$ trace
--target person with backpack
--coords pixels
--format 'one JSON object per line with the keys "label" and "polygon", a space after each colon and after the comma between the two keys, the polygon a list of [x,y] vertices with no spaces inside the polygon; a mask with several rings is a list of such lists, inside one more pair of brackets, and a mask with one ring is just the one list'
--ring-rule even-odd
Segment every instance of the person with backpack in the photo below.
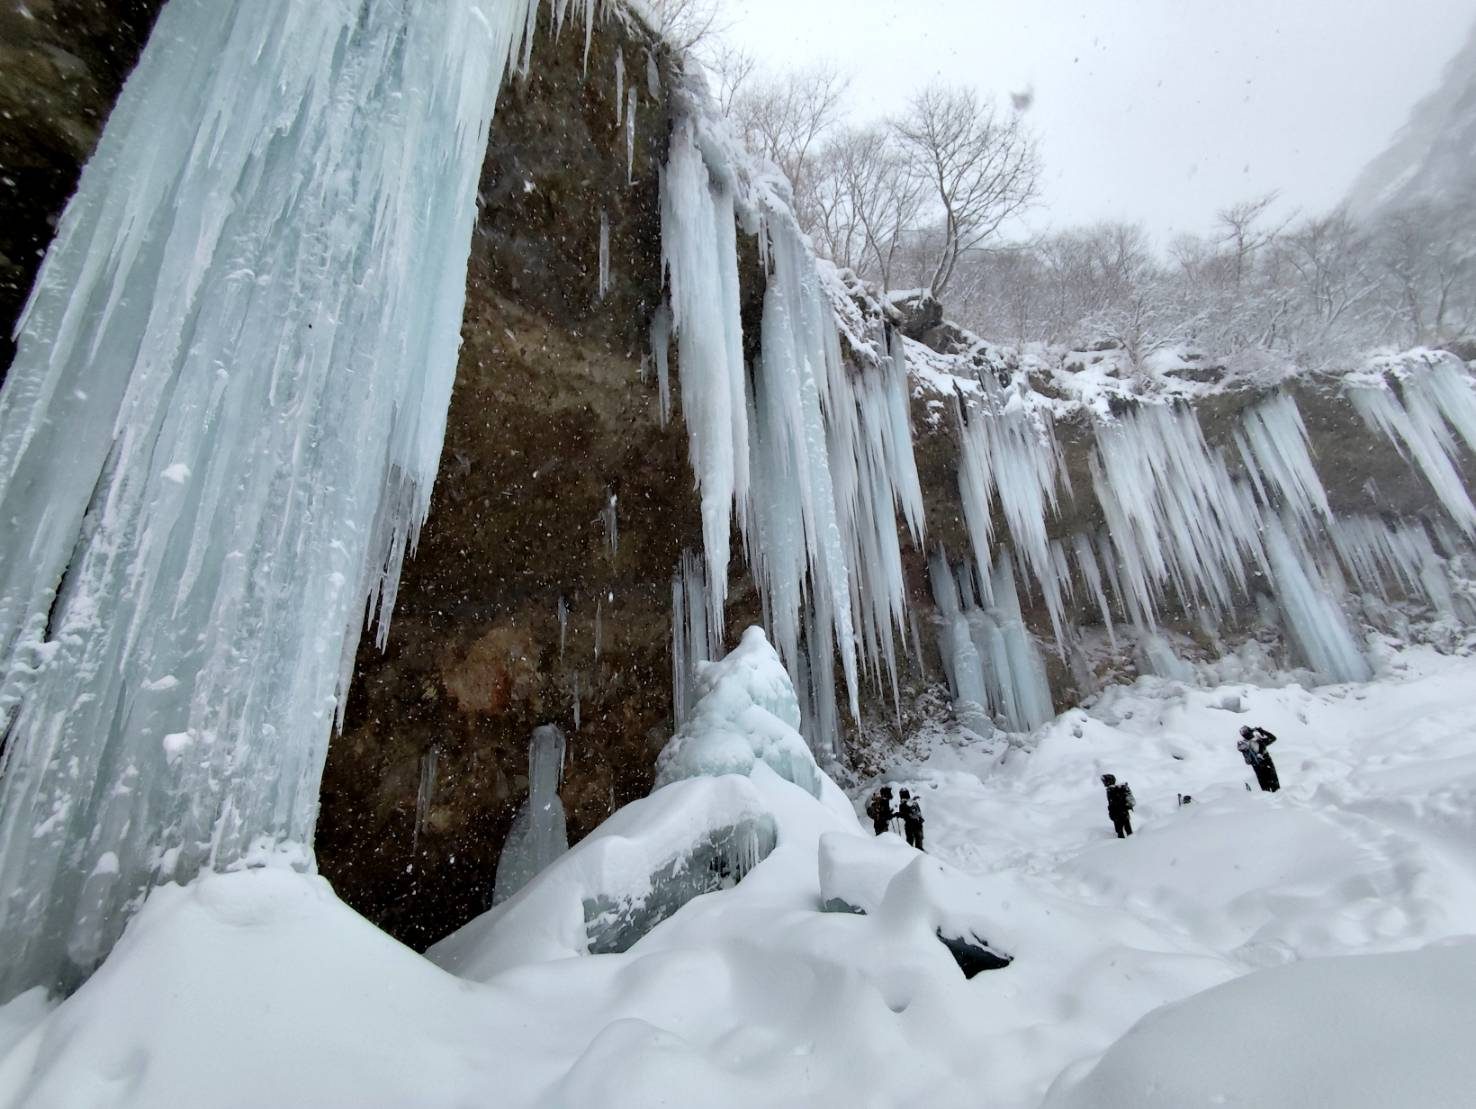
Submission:
{"label": "person with backpack", "polygon": [[867,805],[866,812],[872,819],[875,834],[879,836],[889,830],[891,820],[898,815],[892,806],[892,794],[891,787],[884,785],[872,796]]}
{"label": "person with backpack", "polygon": [[1267,792],[1279,792],[1280,784],[1276,768],[1266,749],[1276,741],[1276,736],[1263,728],[1241,727],[1237,748],[1245,761],[1253,770],[1261,790]]}
{"label": "person with backpack", "polygon": [[919,850],[923,850],[923,826],[924,820],[920,805],[907,788],[900,791],[900,805],[898,813],[903,823],[905,836],[907,843]]}
{"label": "person with backpack", "polygon": [[1125,838],[1132,834],[1130,814],[1135,805],[1135,800],[1129,785],[1125,782],[1119,783],[1113,774],[1108,773],[1101,776],[1101,780],[1106,790],[1108,814],[1118,838]]}

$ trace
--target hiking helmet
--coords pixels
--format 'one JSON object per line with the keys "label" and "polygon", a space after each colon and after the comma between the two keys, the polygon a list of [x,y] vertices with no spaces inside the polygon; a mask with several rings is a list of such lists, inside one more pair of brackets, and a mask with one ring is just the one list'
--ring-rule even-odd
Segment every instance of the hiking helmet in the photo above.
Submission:
{"label": "hiking helmet", "polygon": [[1108,773],[1101,776],[1101,780],[1104,785],[1110,786],[1116,784],[1116,780],[1115,775]]}

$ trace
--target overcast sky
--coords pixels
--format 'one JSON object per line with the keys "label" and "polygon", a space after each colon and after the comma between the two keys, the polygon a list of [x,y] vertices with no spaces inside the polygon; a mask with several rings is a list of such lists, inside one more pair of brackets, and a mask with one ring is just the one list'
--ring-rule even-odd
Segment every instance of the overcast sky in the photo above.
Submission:
{"label": "overcast sky", "polygon": [[1163,242],[1177,230],[1207,230],[1218,207],[1278,188],[1285,209],[1324,210],[1339,201],[1362,166],[1381,150],[1465,39],[1476,11],[1470,0],[728,0],[729,40],[773,68],[794,68],[829,59],[852,74],[851,106],[857,117],[883,115],[930,79],[971,83],[1007,102],[1010,91],[1034,90],[1029,117],[1042,139],[1045,168],[1043,205],[1030,220],[1037,227],[1109,218],[1143,220]]}

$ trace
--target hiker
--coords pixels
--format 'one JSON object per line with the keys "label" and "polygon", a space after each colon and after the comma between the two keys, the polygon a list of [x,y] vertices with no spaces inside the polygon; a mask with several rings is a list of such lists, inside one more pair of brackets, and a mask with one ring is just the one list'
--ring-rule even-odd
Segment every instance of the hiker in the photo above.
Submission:
{"label": "hiker", "polygon": [[871,798],[866,808],[866,814],[872,818],[875,834],[879,836],[889,830],[890,821],[898,814],[892,809],[892,792],[890,786],[882,786]]}
{"label": "hiker", "polygon": [[923,830],[924,818],[918,801],[912,797],[909,790],[903,788],[900,793],[900,805],[898,813],[903,823],[905,837],[908,844],[919,850],[923,850]]}
{"label": "hiker", "polygon": [[1240,729],[1240,739],[1237,743],[1237,747],[1245,761],[1253,770],[1262,791],[1275,793],[1280,788],[1278,775],[1274,763],[1266,749],[1276,741],[1276,736],[1262,728],[1245,726]]}
{"label": "hiker", "polygon": [[1118,838],[1125,838],[1132,834],[1130,813],[1135,806],[1135,800],[1129,785],[1125,782],[1119,784],[1113,774],[1108,773],[1101,776],[1101,780],[1106,790],[1108,814]]}

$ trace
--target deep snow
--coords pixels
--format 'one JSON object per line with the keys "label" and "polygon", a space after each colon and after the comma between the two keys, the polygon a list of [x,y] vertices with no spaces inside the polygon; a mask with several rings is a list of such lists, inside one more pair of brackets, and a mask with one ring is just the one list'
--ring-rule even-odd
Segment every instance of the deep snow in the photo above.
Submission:
{"label": "deep snow", "polygon": [[[0,1105],[177,1105],[1034,1106],[1050,1106],[1285,1105],[1387,1105],[1401,1091],[1421,1105],[1464,1104],[1476,1069],[1467,1045],[1476,1026],[1476,868],[1469,847],[1476,829],[1476,658],[1384,647],[1374,682],[1314,689],[1236,684],[1200,690],[1154,677],[1112,690],[1041,728],[1027,750],[948,736],[888,777],[922,793],[930,857],[864,833],[834,790],[815,797],[758,764],[750,776],[680,781],[639,804],[655,810],[712,789],[773,814],[779,845],[734,888],[696,898],[622,955],[578,956],[538,943],[473,981],[456,978],[384,936],[338,902],[324,882],[269,865],[157,891],[98,975],[50,1015],[33,993],[0,1010]],[[932,931],[948,916],[973,919],[1014,964],[966,981]],[[1285,789],[1275,797],[1252,791],[1233,742],[1243,722],[1268,726]],[[1097,775],[1107,770],[1130,782],[1139,802],[1133,839],[1113,839]],[[828,846],[828,884],[869,902],[870,916],[821,912],[821,836]],[[538,896],[538,880],[503,912]]]}

